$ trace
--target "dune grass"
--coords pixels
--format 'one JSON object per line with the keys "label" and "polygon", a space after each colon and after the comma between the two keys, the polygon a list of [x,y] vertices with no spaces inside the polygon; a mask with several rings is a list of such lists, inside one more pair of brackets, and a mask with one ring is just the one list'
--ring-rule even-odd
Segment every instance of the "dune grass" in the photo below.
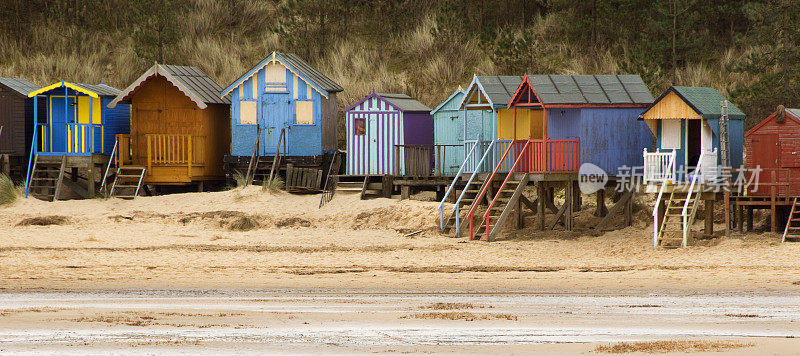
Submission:
{"label": "dune grass", "polygon": [[21,196],[23,192],[22,187],[15,184],[9,177],[4,174],[0,174],[0,206],[13,204]]}

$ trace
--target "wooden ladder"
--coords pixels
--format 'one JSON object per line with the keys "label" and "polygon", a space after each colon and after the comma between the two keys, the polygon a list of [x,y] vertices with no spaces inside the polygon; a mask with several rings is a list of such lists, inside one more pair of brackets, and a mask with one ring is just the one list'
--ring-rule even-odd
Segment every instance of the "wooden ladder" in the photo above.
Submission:
{"label": "wooden ladder", "polygon": [[29,184],[29,188],[32,195],[38,199],[48,201],[57,201],[64,176],[64,172],[66,168],[66,156],[61,156],[61,163],[53,162],[39,162],[39,154],[35,154],[32,166],[31,176]]}
{"label": "wooden ladder", "polygon": [[[677,189],[673,188],[665,202],[665,206],[663,218],[658,230],[657,236],[658,238],[657,245],[667,248],[677,248],[682,246],[684,229],[690,229],[696,215],[696,210],[693,206],[697,204],[699,192],[690,192]],[[689,202],[689,208],[686,214],[688,224],[685,227],[683,223],[684,214],[683,209],[688,198]]]}
{"label": "wooden ladder", "polygon": [[800,241],[800,206],[798,203],[798,198],[794,198],[793,202],[786,225],[782,238],[782,242],[791,241]]}
{"label": "wooden ladder", "polygon": [[501,190],[497,192],[494,198],[494,204],[489,206],[487,213],[483,217],[475,235],[478,236],[486,232],[486,240],[490,242],[494,239],[502,228],[503,224],[517,205],[519,198],[528,182],[529,174],[523,173],[521,179],[517,180],[508,180]]}
{"label": "wooden ladder", "polygon": [[[139,194],[146,172],[146,167],[140,166],[126,166],[118,168],[114,181],[109,192],[109,196],[125,199],[135,199]],[[121,190],[127,191],[121,194]]]}

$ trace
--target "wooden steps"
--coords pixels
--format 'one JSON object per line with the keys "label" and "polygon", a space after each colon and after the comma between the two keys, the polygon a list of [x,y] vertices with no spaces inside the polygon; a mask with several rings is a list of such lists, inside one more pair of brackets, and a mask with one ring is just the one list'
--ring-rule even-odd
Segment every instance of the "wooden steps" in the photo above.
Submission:
{"label": "wooden steps", "polygon": [[462,190],[463,196],[458,203],[460,206],[456,207],[455,212],[450,214],[450,215],[445,221],[442,231],[443,233],[448,234],[453,230],[454,236],[457,238],[460,232],[459,229],[452,229],[455,227],[457,218],[458,217],[459,222],[464,222],[464,219],[469,209],[461,209],[461,206],[471,206],[475,200],[476,197],[480,191],[481,186],[481,182],[477,180],[474,180]]}
{"label": "wooden steps", "polygon": [[[337,176],[336,186],[334,190],[335,194],[360,194],[360,198],[363,199],[379,197],[387,197],[387,185],[392,183],[388,181],[389,177],[385,176],[368,176]],[[388,187],[388,194],[391,195],[391,187]]]}
{"label": "wooden steps", "polygon": [[60,193],[60,189],[62,184],[66,167],[66,156],[61,156],[60,162],[51,160],[45,161],[41,160],[37,153],[34,158],[30,179],[28,183],[29,193],[38,199],[48,201],[57,201]]}
{"label": "wooden steps", "polygon": [[[674,248],[685,247],[684,239],[683,237],[685,232],[688,238],[691,233],[691,226],[694,222],[695,215],[699,194],[697,190],[690,193],[688,189],[683,190],[673,186],[665,201],[663,218],[656,233],[656,246],[660,246],[664,248]],[[687,223],[684,227],[684,206],[688,200],[688,208],[686,214]]]}
{"label": "wooden steps", "polygon": [[800,201],[798,201],[798,198],[794,198],[792,205],[786,225],[784,233],[782,237],[782,242],[800,242]]}
{"label": "wooden steps", "polygon": [[495,196],[493,200],[493,204],[488,209],[474,235],[477,239],[481,234],[485,234],[487,241],[493,241],[494,239],[501,230],[503,225],[514,209],[518,204],[519,198],[528,182],[529,174],[525,173],[520,180],[513,180],[509,179],[502,188]]}
{"label": "wooden steps", "polygon": [[139,194],[146,172],[146,167],[138,166],[126,166],[117,168],[117,171],[108,196],[124,199],[135,199]]}

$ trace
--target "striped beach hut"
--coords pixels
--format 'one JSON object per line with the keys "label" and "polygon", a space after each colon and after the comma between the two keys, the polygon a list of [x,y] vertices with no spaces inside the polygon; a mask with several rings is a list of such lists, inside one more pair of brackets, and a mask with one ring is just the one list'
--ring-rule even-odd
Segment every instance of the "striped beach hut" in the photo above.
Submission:
{"label": "striped beach hut", "polygon": [[390,94],[373,92],[350,107],[346,111],[347,149],[347,161],[346,174],[351,175],[405,175],[405,157],[396,149],[414,146],[431,146],[433,142],[433,127],[430,108],[405,94]]}
{"label": "striped beach hut", "polygon": [[464,159],[464,153],[463,149],[464,139],[464,122],[465,112],[458,109],[465,95],[465,91],[459,86],[452,94],[431,112],[433,118],[434,128],[434,143],[436,147],[440,147],[439,152],[435,152],[435,165],[437,168],[436,172],[446,176],[451,176],[457,173]]}

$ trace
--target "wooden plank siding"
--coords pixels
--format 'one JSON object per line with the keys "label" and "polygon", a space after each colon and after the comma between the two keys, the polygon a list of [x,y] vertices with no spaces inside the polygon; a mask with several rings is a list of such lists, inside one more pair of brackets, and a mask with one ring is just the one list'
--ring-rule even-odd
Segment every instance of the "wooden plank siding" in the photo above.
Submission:
{"label": "wooden plank siding", "polygon": [[[784,187],[779,187],[779,194],[794,196],[800,196],[800,119],[787,112],[783,123],[778,122],[779,112],[775,112],[753,128],[745,135],[746,168],[753,169],[759,167],[764,170],[760,173],[759,182],[772,183],[788,183],[788,190]],[[769,169],[787,169],[789,174],[776,174],[776,182],[770,182]],[[749,194],[755,196],[770,196],[770,189],[764,189],[754,190],[751,186]]]}
{"label": "wooden plank siding", "polygon": [[[223,156],[229,152],[230,134],[229,104],[208,104],[205,110],[201,108],[161,75],[148,78],[130,97],[132,110],[131,125],[132,165],[147,166],[149,154],[151,166],[144,181],[150,184],[172,184],[224,179]],[[193,166],[189,172],[186,167],[186,158],[189,154],[188,142],[192,142],[191,150]],[[187,136],[192,136],[190,141]]]}

